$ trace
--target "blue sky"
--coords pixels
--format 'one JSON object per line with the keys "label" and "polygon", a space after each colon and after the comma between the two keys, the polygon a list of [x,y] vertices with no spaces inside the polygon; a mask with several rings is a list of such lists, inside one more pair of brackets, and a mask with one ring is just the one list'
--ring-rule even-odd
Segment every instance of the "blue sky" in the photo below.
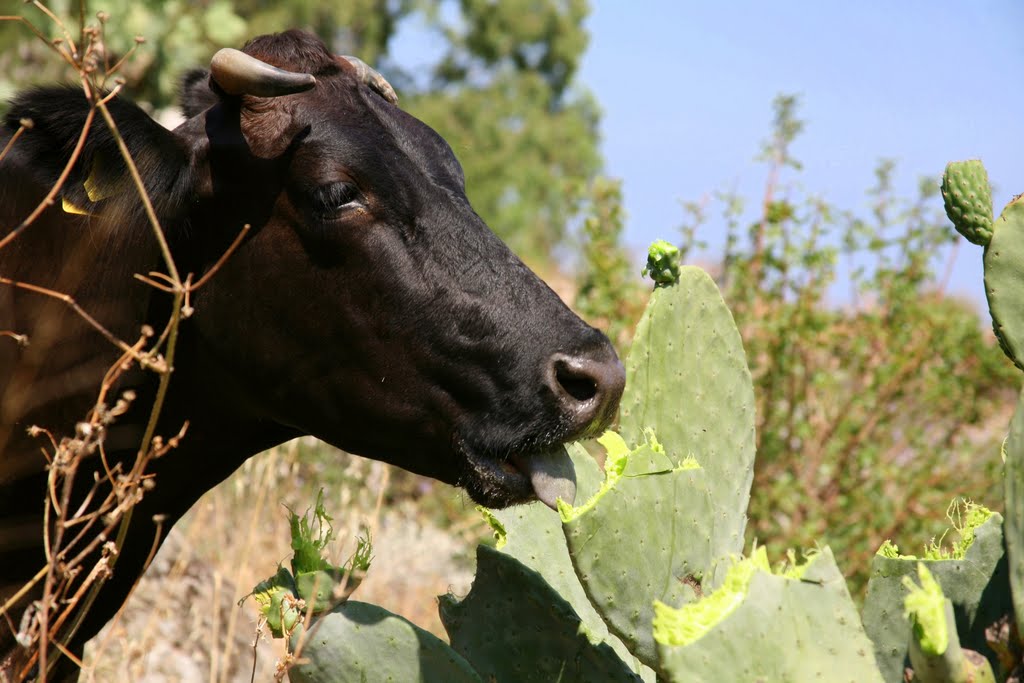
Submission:
{"label": "blue sky", "polygon": [[[793,152],[804,163],[803,186],[845,209],[862,210],[878,158],[889,157],[898,160],[897,187],[901,195],[913,196],[920,175],[939,175],[948,160],[981,157],[995,186],[996,212],[1016,193],[1024,192],[1024,89],[1018,84],[1024,71],[1024,2],[1018,0],[863,2],[743,2],[595,2],[588,23],[591,40],[578,80],[594,92],[603,109],[602,144],[607,174],[623,179],[628,243],[638,254],[654,238],[675,239],[683,215],[678,201],[699,198],[703,193],[734,187],[751,201],[761,196],[766,169],[752,160],[769,131],[772,97],[781,92],[801,95],[800,115],[808,123]],[[982,305],[981,250],[965,243],[960,247],[950,289]]]}

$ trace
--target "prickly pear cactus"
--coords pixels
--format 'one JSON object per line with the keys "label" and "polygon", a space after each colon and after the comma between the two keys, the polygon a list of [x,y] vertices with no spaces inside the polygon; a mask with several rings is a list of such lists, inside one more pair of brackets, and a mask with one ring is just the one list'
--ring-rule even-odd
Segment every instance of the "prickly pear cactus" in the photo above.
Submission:
{"label": "prickly pear cactus", "polygon": [[670,681],[681,683],[718,683],[722,681],[826,681],[856,683],[881,683],[881,678],[844,579],[827,547],[811,558],[806,564],[778,574],[771,572],[763,547],[750,558],[731,566],[721,587],[701,600],[678,609],[660,604],[654,626],[662,668]]}
{"label": "prickly pear cactus", "polygon": [[944,173],[941,188],[946,213],[958,231],[967,239],[977,245],[986,246],[992,238],[993,216],[991,190],[987,173],[980,159],[948,163]]}
{"label": "prickly pear cactus", "polygon": [[1003,545],[1002,516],[979,506],[961,508],[957,524],[960,540],[951,550],[944,552],[933,546],[921,558],[900,554],[896,546],[887,542],[874,557],[863,614],[864,626],[874,645],[876,659],[887,683],[901,682],[908,655],[910,624],[904,612],[904,605],[909,589],[904,578],[918,575],[918,564],[923,563],[954,606],[957,616],[956,628],[963,646],[981,653],[995,662],[996,656],[988,646],[985,630],[1004,613],[1009,602],[1009,587]]}
{"label": "prickly pear cactus", "polygon": [[1019,305],[1024,298],[1024,197],[1018,196],[1007,206],[997,220],[991,221],[991,194],[986,171],[979,160],[949,163],[943,181],[943,192],[948,216],[960,232],[971,241],[984,246],[985,288],[995,334],[1005,352],[1018,367],[1024,370],[1024,306]]}
{"label": "prickly pear cactus", "polygon": [[348,601],[317,618],[307,634],[300,626],[291,636],[289,647],[299,661],[288,670],[291,683],[378,683],[406,681],[421,681],[431,683],[484,683],[482,679],[464,659],[440,639],[403,618],[375,605],[353,601]]}
{"label": "prickly pear cactus", "polygon": [[682,267],[677,284],[656,288],[640,321],[626,364],[627,382],[621,405],[620,432],[630,448],[644,444],[647,431],[652,430],[674,467],[692,456],[703,470],[714,511],[714,535],[717,548],[728,555],[742,552],[747,507],[753,475],[755,443],[754,394],[742,342],[731,313],[710,276],[697,267]]}

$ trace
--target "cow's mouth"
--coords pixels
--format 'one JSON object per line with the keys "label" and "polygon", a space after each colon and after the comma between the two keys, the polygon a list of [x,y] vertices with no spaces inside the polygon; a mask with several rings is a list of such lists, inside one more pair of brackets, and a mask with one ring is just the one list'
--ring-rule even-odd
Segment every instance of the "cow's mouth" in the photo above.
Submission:
{"label": "cow's mouth", "polygon": [[467,477],[460,483],[475,501],[485,506],[498,508],[534,500],[539,500],[553,509],[557,509],[556,500],[561,499],[570,504],[574,502],[576,490],[575,470],[563,445],[557,444],[531,453],[516,453],[503,458],[488,457],[465,447],[460,448],[468,464]]}

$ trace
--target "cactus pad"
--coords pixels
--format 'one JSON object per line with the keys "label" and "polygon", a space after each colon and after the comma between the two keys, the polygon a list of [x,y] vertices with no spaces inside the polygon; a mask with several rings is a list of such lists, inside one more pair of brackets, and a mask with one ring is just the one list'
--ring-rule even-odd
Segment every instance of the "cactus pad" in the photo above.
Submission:
{"label": "cactus pad", "polygon": [[1006,207],[1000,217],[995,221],[992,238],[985,251],[984,260],[986,293],[993,322],[993,329],[1004,351],[1018,367],[1024,369],[1024,308],[1021,304],[1024,299],[1024,197],[1018,197]]}
{"label": "cactus pad", "polygon": [[952,601],[957,617],[956,627],[961,644],[994,660],[995,656],[988,647],[984,631],[986,627],[1003,615],[1009,602],[1009,587],[1003,547],[1002,518],[998,513],[990,513],[981,525],[967,531],[972,539],[969,545],[960,545],[948,559],[934,559],[935,553],[921,560],[913,556],[900,556],[890,543],[882,547],[887,553],[874,556],[863,614],[864,628],[874,644],[876,659],[886,681],[896,683],[901,681],[908,652],[910,625],[902,609],[909,590],[903,578],[918,575],[918,562],[923,562],[934,577],[946,597]]}
{"label": "cactus pad", "polygon": [[[702,599],[718,602],[707,612],[694,605],[673,616],[671,607],[659,606],[658,651],[667,680],[680,683],[717,683],[723,681],[827,681],[857,683],[880,683],[882,679],[873,659],[869,642],[860,625],[856,609],[830,551],[826,547],[799,570],[780,575],[767,571],[764,556],[749,559],[731,567],[720,590],[725,600],[714,593]],[[705,623],[689,624],[695,617]]]}
{"label": "cactus pad", "polygon": [[993,216],[991,190],[987,173],[981,161],[977,160],[960,161],[947,164],[942,182],[941,189],[947,215],[958,231],[972,243],[986,247],[993,235]]}
{"label": "cactus pad", "polygon": [[[504,530],[506,543],[499,549],[540,574],[544,581],[567,601],[582,621],[582,626],[592,643],[606,642],[632,670],[639,673],[644,681],[654,681],[654,672],[642,665],[616,637],[610,633],[604,621],[589,600],[574,570],[567,548],[559,516],[539,502],[490,512]],[[602,477],[596,462],[579,443],[567,446],[577,474],[578,494],[581,500],[588,499],[598,491]]]}
{"label": "cactus pad", "polygon": [[620,428],[625,440],[632,448],[643,443],[646,429],[652,429],[675,466],[692,455],[703,468],[715,511],[714,534],[727,538],[729,542],[715,545],[735,554],[741,553],[754,461],[754,394],[742,342],[731,314],[712,279],[698,267],[682,267],[677,285],[655,289],[637,330],[626,365],[627,383],[621,405]]}
{"label": "cactus pad", "polygon": [[1024,393],[1012,420],[1010,431],[1005,450],[1005,508],[1006,514],[1005,527],[1009,572],[1013,603],[1019,632],[1024,633],[1024,563]]}
{"label": "cactus pad", "polygon": [[641,680],[606,643],[593,645],[573,608],[547,584],[539,574],[510,556],[485,546],[479,546],[477,552],[477,573],[470,593],[460,601],[449,595],[440,597],[439,611],[453,648],[474,666],[484,680],[548,683],[552,681],[588,683],[595,681],[622,681],[637,682]]}
{"label": "cactus pad", "polygon": [[589,501],[575,509],[561,508],[570,557],[587,594],[610,628],[642,662],[653,668],[657,665],[656,650],[650,628],[654,599],[676,604],[692,598],[712,560],[725,552],[715,534],[715,515],[704,471],[691,460],[677,468],[651,444],[619,456],[609,452],[607,485]]}
{"label": "cactus pad", "polygon": [[467,662],[440,639],[403,618],[375,605],[353,601],[348,601],[316,619],[307,636],[301,628],[290,638],[292,652],[299,648],[299,662],[289,670],[289,678],[294,683],[383,683],[390,681],[417,681],[443,683],[482,683],[481,679]]}

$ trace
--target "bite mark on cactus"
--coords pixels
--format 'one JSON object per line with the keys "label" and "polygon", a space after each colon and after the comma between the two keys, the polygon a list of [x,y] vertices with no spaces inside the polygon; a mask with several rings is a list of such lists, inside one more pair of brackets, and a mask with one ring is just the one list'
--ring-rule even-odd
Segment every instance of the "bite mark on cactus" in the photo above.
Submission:
{"label": "bite mark on cactus", "polygon": [[557,503],[557,509],[563,524],[569,524],[594,508],[602,497],[612,490],[624,476],[653,476],[667,472],[702,468],[693,456],[689,456],[674,468],[669,465],[652,470],[648,469],[640,472],[627,472],[631,456],[647,448],[658,456],[665,456],[665,451],[652,430],[648,428],[645,432],[645,443],[631,450],[622,437],[616,432],[609,430],[596,440],[606,451],[604,471],[605,477],[599,489],[582,505],[575,507],[570,503],[560,499]]}
{"label": "bite mark on cactus", "polygon": [[959,535],[959,540],[951,545],[950,549],[943,547],[944,534],[937,541],[933,540],[926,547],[923,560],[962,560],[975,540],[975,530],[987,521],[994,513],[989,509],[971,501],[960,499],[954,499],[947,510],[946,517],[950,520],[952,527]]}
{"label": "bite mark on cactus", "polygon": [[654,636],[655,640],[663,645],[674,646],[685,646],[697,641],[736,610],[746,597],[754,574],[760,571],[794,581],[801,581],[818,551],[809,551],[803,563],[797,562],[795,554],[790,552],[786,563],[776,571],[771,568],[768,561],[766,548],[762,546],[754,549],[749,557],[736,561],[729,567],[722,585],[710,594],[703,596],[697,593],[699,599],[675,609],[655,600]]}
{"label": "bite mark on cactus", "polygon": [[945,615],[945,597],[940,586],[923,562],[918,562],[919,585],[908,576],[903,577],[903,583],[910,592],[905,599],[905,616],[912,624],[915,636],[923,652],[930,655],[940,655],[945,652],[949,641],[949,637]]}
{"label": "bite mark on cactus", "polygon": [[630,450],[620,435],[609,430],[596,440],[606,449],[606,457],[604,470],[605,478],[598,491],[593,494],[589,500],[580,506],[576,507],[562,500],[558,500],[557,509],[563,524],[567,524],[594,508],[600,498],[613,488],[622,475],[627,463]]}
{"label": "bite mark on cactus", "polygon": [[898,546],[887,538],[876,552],[877,555],[891,559],[898,559],[902,557],[907,557],[900,554]]}
{"label": "bite mark on cactus", "polygon": [[[993,514],[991,510],[974,502],[957,498],[952,501],[946,513],[952,527],[959,535],[959,539],[948,548],[943,545],[948,529],[937,540],[933,539],[925,546],[921,559],[927,561],[962,560],[973,543],[976,529],[984,524]],[[895,543],[887,539],[875,554],[891,559],[915,560],[920,558],[912,554],[903,554]]]}
{"label": "bite mark on cactus", "polygon": [[676,469],[676,471],[688,470],[697,469],[701,469],[701,466],[694,456],[690,455],[684,458]]}
{"label": "bite mark on cactus", "polygon": [[492,511],[482,506],[477,505],[476,510],[481,513],[485,521],[490,527],[495,538],[496,543],[495,547],[499,550],[503,548],[507,542],[507,530],[500,520],[496,517]]}
{"label": "bite mark on cactus", "polygon": [[682,646],[694,643],[731,614],[742,603],[754,574],[758,569],[770,573],[766,550],[763,546],[754,551],[752,555],[733,564],[729,569],[722,585],[710,594],[697,601],[675,608],[658,601],[654,602],[655,615],[653,625],[655,640],[663,645]]}

